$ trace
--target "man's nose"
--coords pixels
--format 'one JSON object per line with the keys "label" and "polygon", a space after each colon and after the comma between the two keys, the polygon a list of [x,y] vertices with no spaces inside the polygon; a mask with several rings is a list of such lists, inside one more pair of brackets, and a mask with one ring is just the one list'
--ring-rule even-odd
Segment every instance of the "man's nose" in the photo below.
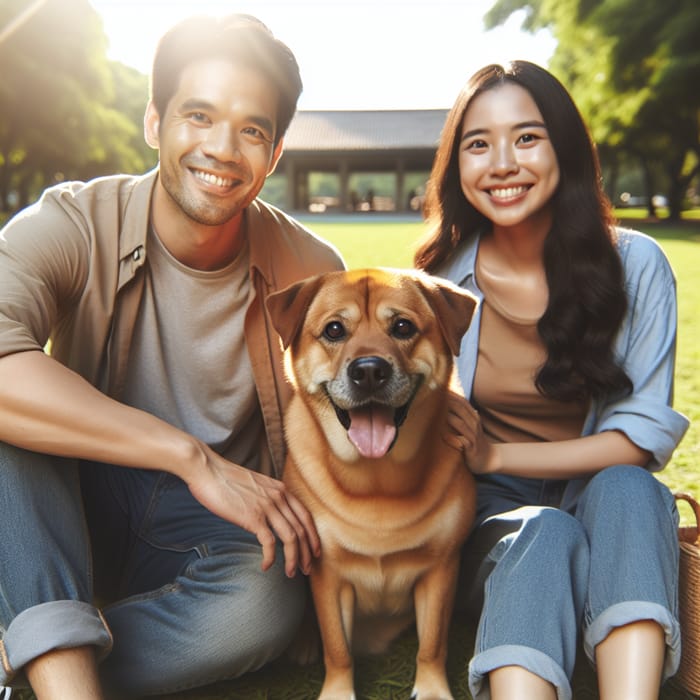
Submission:
{"label": "man's nose", "polygon": [[220,161],[225,162],[235,161],[239,160],[241,156],[240,145],[240,136],[233,128],[223,122],[212,126],[208,131],[207,137],[203,145],[203,149],[206,154]]}

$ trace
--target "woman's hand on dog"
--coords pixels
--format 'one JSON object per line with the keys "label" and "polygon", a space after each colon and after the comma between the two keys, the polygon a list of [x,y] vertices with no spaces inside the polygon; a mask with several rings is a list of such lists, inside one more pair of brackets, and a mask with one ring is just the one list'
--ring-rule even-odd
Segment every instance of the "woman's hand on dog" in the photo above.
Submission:
{"label": "woman's hand on dog", "polygon": [[474,473],[486,473],[494,471],[495,450],[485,436],[479,414],[465,397],[451,391],[448,397],[448,404],[447,423],[443,435],[445,442],[462,454],[466,466]]}
{"label": "woman's hand on dog", "polygon": [[320,555],[320,540],[312,518],[308,511],[281,481],[253,471],[228,461],[203,445],[205,452],[205,464],[203,469],[198,469],[187,482],[191,492],[199,502],[212,512],[256,535],[263,549],[262,569],[267,570],[274,563],[277,537],[283,543],[286,576],[293,577],[298,569],[307,575],[310,571],[313,558]]}

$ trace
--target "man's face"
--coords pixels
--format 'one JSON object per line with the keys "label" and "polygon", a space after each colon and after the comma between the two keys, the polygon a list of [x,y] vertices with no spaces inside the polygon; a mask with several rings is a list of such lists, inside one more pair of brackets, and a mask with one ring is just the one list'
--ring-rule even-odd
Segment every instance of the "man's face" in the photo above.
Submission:
{"label": "man's face", "polygon": [[160,184],[174,204],[192,220],[204,225],[219,226],[237,216],[258,194],[281,154],[281,143],[274,149],[278,98],[276,90],[263,74],[251,68],[215,58],[199,60],[189,65],[182,73],[178,87],[163,115],[158,115],[153,104],[149,104],[144,121],[148,143],[160,150]]}

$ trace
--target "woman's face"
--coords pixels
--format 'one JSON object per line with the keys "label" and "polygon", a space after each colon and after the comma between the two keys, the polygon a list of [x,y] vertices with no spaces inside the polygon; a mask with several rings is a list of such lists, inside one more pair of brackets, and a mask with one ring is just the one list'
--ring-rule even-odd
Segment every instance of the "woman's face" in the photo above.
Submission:
{"label": "woman's face", "polygon": [[551,199],[559,183],[560,173],[556,155],[541,113],[527,90],[515,84],[507,83],[482,93],[472,100],[465,114],[461,132],[459,159],[461,187],[466,198],[476,209],[493,223],[494,229],[515,227],[525,224],[543,228],[546,234],[551,224]]}

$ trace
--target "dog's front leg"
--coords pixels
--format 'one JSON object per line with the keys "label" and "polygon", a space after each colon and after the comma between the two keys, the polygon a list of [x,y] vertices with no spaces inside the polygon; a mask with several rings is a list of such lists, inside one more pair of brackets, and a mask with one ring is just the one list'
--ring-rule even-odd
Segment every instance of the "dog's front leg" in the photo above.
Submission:
{"label": "dog's front leg", "polygon": [[319,700],[355,700],[352,656],[351,651],[353,622],[355,603],[355,594],[352,585],[343,581],[331,570],[320,564],[311,576],[311,586],[322,639],[325,669],[325,676]]}
{"label": "dog's front leg", "polygon": [[415,592],[416,623],[419,644],[416,662],[416,677],[412,697],[418,700],[453,700],[447,679],[446,671],[447,649],[449,626],[452,613],[459,562],[458,556],[451,556],[440,562],[439,565],[425,573],[416,585]]}

